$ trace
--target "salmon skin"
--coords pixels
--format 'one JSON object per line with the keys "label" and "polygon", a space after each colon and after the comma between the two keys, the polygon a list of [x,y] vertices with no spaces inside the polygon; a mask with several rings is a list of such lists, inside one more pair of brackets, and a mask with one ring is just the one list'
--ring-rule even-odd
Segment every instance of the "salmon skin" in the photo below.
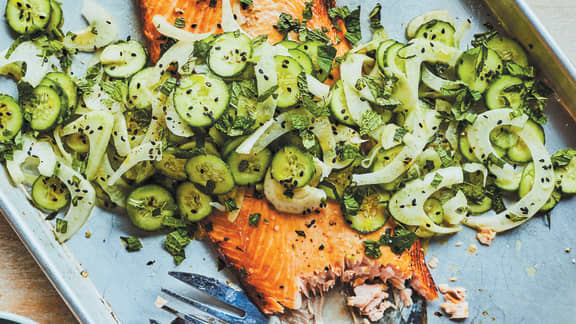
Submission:
{"label": "salmon skin", "polygon": [[[211,0],[140,0],[140,4],[143,21],[143,31],[149,42],[150,59],[155,62],[159,59],[162,47],[166,42],[166,38],[156,31],[156,27],[152,21],[154,16],[159,15],[165,18],[169,23],[174,23],[177,18],[182,18],[185,22],[184,30],[194,33],[221,33],[222,2]],[[251,36],[266,35],[271,43],[282,41],[282,36],[276,29],[278,18],[281,13],[289,14],[301,21],[307,1],[278,0],[253,0],[253,6],[240,5],[239,0],[231,0],[232,8],[236,18],[243,30]],[[328,30],[327,34],[337,49],[339,55],[343,55],[350,47],[349,43],[344,39],[345,27],[340,21],[341,32],[335,29],[328,14],[328,10],[336,5],[334,0],[315,0],[312,8],[313,18],[307,21],[307,27],[311,29],[320,29],[324,27]],[[338,43],[337,39],[343,40]]]}
{"label": "salmon skin", "polygon": [[[247,197],[244,201],[239,214],[234,222],[230,222],[225,212],[216,212],[208,218],[204,225],[208,238],[224,261],[238,272],[248,294],[265,314],[281,313],[288,309],[300,309],[303,304],[303,298],[322,294],[334,286],[338,280],[356,286],[375,279],[379,279],[400,290],[404,290],[406,280],[410,280],[412,288],[429,301],[437,298],[437,290],[426,265],[419,240],[410,249],[399,255],[394,253],[386,246],[381,248],[382,256],[377,259],[370,259],[365,256],[363,240],[378,240],[392,222],[378,231],[367,235],[360,234],[349,227],[344,220],[339,204],[330,201],[326,207],[305,216],[280,213],[270,206],[266,200]],[[261,214],[258,226],[250,226],[250,218],[251,214]]]}

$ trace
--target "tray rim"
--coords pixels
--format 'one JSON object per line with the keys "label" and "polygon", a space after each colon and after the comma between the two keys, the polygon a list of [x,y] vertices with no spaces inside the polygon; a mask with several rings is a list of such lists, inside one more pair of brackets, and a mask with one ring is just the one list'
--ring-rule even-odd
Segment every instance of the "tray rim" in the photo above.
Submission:
{"label": "tray rim", "polygon": [[[82,276],[82,268],[79,262],[64,244],[57,243],[54,238],[51,225],[40,217],[32,217],[32,221],[24,220],[15,202],[11,202],[6,196],[4,192],[0,190],[0,212],[7,221],[27,250],[41,269],[78,321],[82,323],[121,323],[115,315],[111,307],[101,295],[97,288],[91,280]],[[534,29],[542,40],[548,51],[552,54],[556,64],[563,73],[562,77],[567,77],[572,87],[576,90],[576,68],[525,0],[482,0],[483,4],[499,18],[490,2],[504,2],[516,8],[511,10],[517,10]],[[576,111],[568,108],[566,101],[558,100],[574,119]],[[53,261],[53,257],[66,257],[67,262],[60,262],[56,265]],[[45,238],[54,242],[49,248],[43,246]],[[39,238],[34,231],[39,229],[43,236]],[[547,75],[547,79],[553,79],[551,75]],[[79,292],[79,287],[85,288]]]}

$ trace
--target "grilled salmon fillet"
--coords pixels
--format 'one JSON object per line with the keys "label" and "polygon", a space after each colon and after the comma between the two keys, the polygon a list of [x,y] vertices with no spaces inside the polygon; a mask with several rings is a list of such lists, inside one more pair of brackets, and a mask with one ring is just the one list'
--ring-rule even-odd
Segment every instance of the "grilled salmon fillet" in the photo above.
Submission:
{"label": "grilled salmon fillet", "polygon": [[[265,314],[281,313],[288,309],[300,309],[305,297],[320,294],[333,287],[337,281],[350,283],[352,287],[359,287],[375,279],[379,279],[391,286],[406,292],[405,281],[410,280],[411,287],[428,300],[437,298],[436,288],[426,265],[419,241],[401,255],[394,254],[388,247],[382,247],[382,256],[376,260],[365,257],[363,240],[377,240],[392,223],[369,235],[363,235],[351,229],[345,222],[339,204],[330,202],[326,207],[306,216],[279,213],[263,199],[246,198],[234,223],[229,221],[226,213],[217,211],[203,223],[208,238],[226,263],[238,271],[248,293]],[[211,0],[140,0],[145,35],[148,39],[151,59],[157,62],[163,44],[167,41],[157,31],[152,19],[158,14],[172,23],[179,17],[185,20],[184,30],[194,33],[221,32],[222,2]],[[253,36],[266,34],[272,44],[283,39],[275,26],[281,13],[286,13],[300,20],[307,1],[299,0],[253,0],[253,6],[242,6],[238,0],[231,0],[232,6],[236,19],[244,31]],[[334,0],[315,0],[312,9],[314,17],[306,23],[309,29],[324,29],[336,48],[339,56],[344,55],[351,47],[344,37],[346,30],[342,21],[338,21],[341,32],[333,26],[327,11],[335,5]],[[250,214],[261,214],[259,226],[250,226]],[[338,78],[338,71],[334,69],[331,83]]]}
{"label": "grilled salmon fillet", "polygon": [[[149,50],[152,61],[156,62],[160,56],[162,44],[166,42],[165,38],[157,32],[156,27],[152,21],[154,16],[159,15],[165,18],[168,22],[173,23],[179,17],[184,19],[185,25],[184,30],[194,33],[204,33],[208,32],[221,33],[222,2],[211,0],[140,0],[140,4],[143,24],[144,34],[149,41]],[[232,8],[238,22],[244,31],[252,36],[256,36],[264,34],[268,35],[269,41],[275,43],[282,40],[282,35],[277,31],[275,26],[281,13],[289,14],[295,18],[302,20],[302,13],[305,8],[307,1],[273,0],[253,0],[253,6],[242,6],[238,0],[231,0]],[[336,30],[332,24],[327,11],[336,5],[334,0],[315,0],[312,8],[313,16],[307,23],[307,27],[311,29],[320,29],[324,27],[328,30],[327,34],[335,45],[339,55],[343,55],[350,47],[349,43],[344,39],[345,28],[344,24],[340,22],[341,31]],[[337,38],[343,40],[338,43]]]}
{"label": "grilled salmon fillet", "polygon": [[[241,280],[254,301],[265,314],[281,313],[286,309],[299,309],[303,303],[303,297],[321,294],[334,286],[337,280],[357,286],[374,279],[379,279],[398,289],[405,289],[405,280],[410,280],[412,288],[428,300],[437,298],[436,288],[426,265],[419,240],[408,250],[399,255],[392,252],[389,247],[382,247],[382,256],[376,260],[365,257],[363,240],[377,240],[391,224],[372,234],[363,235],[350,228],[345,222],[339,204],[330,201],[326,207],[306,216],[278,213],[266,200],[247,197],[244,201],[239,214],[234,222],[229,221],[225,212],[215,212],[204,224],[207,235],[224,261],[240,273]],[[261,214],[258,226],[249,226],[250,214]]]}

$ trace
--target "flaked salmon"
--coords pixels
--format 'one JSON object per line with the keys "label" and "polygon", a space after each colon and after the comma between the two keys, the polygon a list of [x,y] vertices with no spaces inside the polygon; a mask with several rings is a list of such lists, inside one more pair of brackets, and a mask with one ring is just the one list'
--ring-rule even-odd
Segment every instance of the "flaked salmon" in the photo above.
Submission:
{"label": "flaked salmon", "polygon": [[[157,15],[164,17],[169,23],[174,23],[177,18],[181,18],[185,20],[184,30],[194,33],[221,32],[222,2],[211,0],[140,0],[140,4],[143,21],[144,34],[149,41],[150,58],[156,63],[160,55],[162,46],[167,40],[157,30],[152,20]],[[242,6],[238,0],[231,0],[232,8],[235,18],[245,32],[253,36],[266,34],[272,44],[282,40],[282,36],[278,31],[276,27],[279,15],[283,13],[289,14],[295,18],[302,20],[302,14],[308,1],[270,0],[253,0],[252,6]],[[350,44],[344,39],[345,25],[340,21],[340,31],[334,28],[327,11],[336,5],[334,0],[315,0],[312,8],[313,16],[307,23],[307,27],[311,29],[327,29],[327,34],[338,51],[338,55],[342,55],[350,48]]]}
{"label": "flaked salmon", "polygon": [[[229,266],[237,270],[247,291],[265,314],[281,313],[288,309],[299,309],[303,304],[303,298],[322,294],[331,288],[339,281],[358,287],[376,279],[402,291],[406,289],[406,281],[410,280],[411,287],[428,300],[437,299],[437,291],[425,262],[421,247],[418,241],[408,250],[401,254],[396,254],[388,247],[382,247],[382,256],[377,259],[366,258],[364,250],[363,240],[377,240],[391,224],[372,234],[362,235],[352,229],[345,223],[339,204],[329,202],[326,207],[306,216],[278,213],[264,199],[246,198],[243,203],[239,215],[233,223],[228,220],[226,213],[216,212],[204,223],[208,238],[214,245],[219,254]],[[250,226],[250,217],[253,213],[261,215],[257,226]]]}

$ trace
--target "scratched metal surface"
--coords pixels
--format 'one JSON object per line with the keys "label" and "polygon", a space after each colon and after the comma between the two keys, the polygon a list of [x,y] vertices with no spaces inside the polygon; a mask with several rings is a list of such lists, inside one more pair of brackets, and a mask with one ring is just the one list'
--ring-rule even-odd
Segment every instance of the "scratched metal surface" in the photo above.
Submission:
{"label": "scratched metal surface", "polygon": [[[232,280],[226,272],[217,272],[214,256],[203,242],[193,242],[186,250],[188,257],[179,267],[175,267],[170,256],[162,250],[163,235],[142,233],[134,229],[126,217],[96,210],[80,233],[63,246],[56,244],[47,226],[21,192],[9,184],[4,168],[0,172],[0,205],[6,213],[10,222],[79,319],[88,323],[111,323],[117,319],[123,323],[146,323],[150,317],[167,324],[172,318],[167,313],[155,308],[153,303],[161,287],[188,292],[187,287],[166,275],[171,270],[196,272],[224,280]],[[458,278],[455,284],[469,288],[470,322],[525,323],[570,323],[576,316],[576,265],[571,260],[576,256],[563,252],[566,247],[576,247],[575,219],[576,200],[564,200],[552,213],[552,225],[549,230],[542,217],[537,217],[520,228],[499,236],[490,248],[480,247],[474,255],[466,251],[469,244],[478,245],[471,230],[466,229],[448,240],[432,241],[426,257],[438,256],[441,264],[432,273],[437,283],[448,282],[448,278]],[[474,26],[463,43],[468,43],[472,34],[483,30],[483,23],[490,21],[495,22],[481,2],[470,0],[384,0],[383,5],[383,24],[394,39],[403,40],[405,24],[413,17],[433,9],[449,9],[459,21],[470,18]],[[550,152],[566,147],[576,147],[576,128],[569,114],[556,102],[548,107],[550,121],[546,127],[547,145]],[[122,27],[121,37],[140,35],[137,10],[134,1],[100,0],[103,6],[110,10]],[[80,16],[81,1],[64,0],[65,21],[64,30],[73,30],[85,24]],[[144,249],[137,253],[127,253],[118,237],[130,235],[143,237]],[[439,300],[428,305],[428,323],[447,323],[447,318],[434,316],[440,304]],[[0,47],[6,48],[13,41],[3,17],[0,26]],[[0,91],[14,95],[15,89],[12,81],[0,78]],[[376,1],[362,1],[365,18]],[[513,1],[487,0],[512,7]],[[347,0],[338,4],[358,5],[361,1]],[[565,79],[554,79],[560,85],[574,84]],[[89,230],[93,235],[88,239],[82,234]],[[85,279],[79,274],[85,269],[89,276]],[[4,8],[6,0],[0,0],[0,8]],[[463,242],[462,246],[456,247],[455,242]],[[569,97],[563,101],[570,106]],[[514,22],[507,21],[508,25],[514,26]],[[364,28],[368,20],[363,18]]]}

